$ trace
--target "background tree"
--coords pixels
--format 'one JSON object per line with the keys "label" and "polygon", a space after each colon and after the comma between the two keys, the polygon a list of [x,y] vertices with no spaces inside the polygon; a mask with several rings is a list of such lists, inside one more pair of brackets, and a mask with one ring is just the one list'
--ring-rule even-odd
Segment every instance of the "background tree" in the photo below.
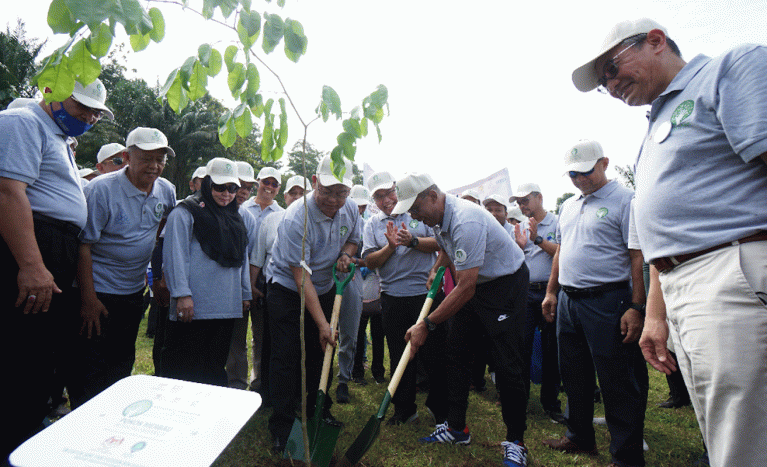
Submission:
{"label": "background tree", "polygon": [[4,109],[14,99],[20,97],[32,98],[35,94],[35,87],[30,84],[30,80],[35,72],[35,61],[41,49],[45,43],[35,39],[31,39],[26,36],[25,23],[19,18],[16,26],[12,31],[8,25],[6,32],[0,32],[0,108]]}
{"label": "background tree", "polygon": [[617,171],[621,178],[623,183],[628,187],[635,190],[636,188],[633,168],[629,165],[624,166],[626,167],[615,166],[615,170]]}
{"label": "background tree", "polygon": [[561,206],[564,202],[565,201],[571,197],[574,196],[574,193],[564,193],[563,195],[557,198],[555,210],[555,214],[559,215],[561,207]]}

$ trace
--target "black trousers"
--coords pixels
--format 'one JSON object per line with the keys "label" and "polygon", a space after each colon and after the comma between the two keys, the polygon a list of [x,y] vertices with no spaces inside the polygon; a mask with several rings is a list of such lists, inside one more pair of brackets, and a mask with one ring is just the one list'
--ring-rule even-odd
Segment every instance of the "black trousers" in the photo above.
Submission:
{"label": "black trousers", "polygon": [[[473,359],[479,353],[485,350],[496,373],[496,385],[499,391],[502,405],[502,416],[507,429],[506,441],[522,441],[526,427],[527,394],[524,380],[528,372],[524,370],[523,349],[527,291],[529,286],[529,271],[524,263],[517,272],[476,286],[475,295],[450,320],[445,350],[447,355],[447,391],[448,395],[447,422],[452,429],[461,430],[466,426],[466,415]],[[480,329],[485,332],[486,340],[482,343],[471,337],[480,334]],[[439,390],[431,385],[431,391]]]}
{"label": "black trousers", "polygon": [[352,378],[364,378],[365,371],[364,366],[363,357],[365,353],[365,342],[367,334],[366,329],[369,321],[371,332],[372,348],[371,372],[374,377],[384,377],[385,371],[383,362],[384,360],[384,333],[381,313],[365,314],[363,304],[363,313],[361,316],[356,345],[354,363],[352,373]]}
{"label": "black trousers", "polygon": [[3,434],[0,438],[0,461],[4,461],[10,453],[39,427],[49,410],[48,401],[54,377],[55,363],[63,346],[62,333],[68,292],[75,276],[79,243],[77,235],[79,230],[73,225],[60,222],[48,222],[35,216],[34,225],[35,237],[45,265],[64,294],[54,294],[49,310],[45,313],[23,314],[23,308],[14,307],[19,291],[17,286],[18,266],[6,243],[0,237],[0,263],[3,269],[3,279],[0,283],[0,306],[5,324],[0,342],[0,353],[4,360],[5,381],[0,386],[0,399],[6,403],[3,416]]}
{"label": "black trousers", "polygon": [[525,327],[525,366],[528,376],[525,380],[528,397],[529,397],[530,382],[529,373],[532,355],[534,337],[536,326],[541,329],[542,358],[542,377],[540,395],[540,401],[545,411],[561,412],[561,404],[558,398],[560,390],[560,380],[556,331],[556,323],[549,323],[543,318],[541,305],[545,295],[545,290],[529,290],[527,298],[527,313]]}
{"label": "black trousers", "polygon": [[78,407],[119,380],[131,375],[135,359],[135,347],[139,326],[144,313],[143,304],[143,290],[132,294],[122,295],[97,293],[98,298],[108,311],[108,317],[100,317],[101,333],[100,337],[93,334],[90,339],[85,335],[79,335],[81,320],[79,313],[79,299],[72,305],[70,330],[69,334],[73,336],[71,344],[71,354],[68,359],[67,385],[73,408]]}
{"label": "black trousers", "polygon": [[[269,429],[273,436],[282,441],[286,441],[301,404],[301,355],[300,332],[300,294],[276,283],[269,283],[267,292],[269,329],[271,340],[269,394],[273,407],[273,412],[269,420]],[[307,393],[307,413],[309,417],[313,416],[323,362],[324,353],[319,343],[319,331],[308,310],[305,311],[306,375]],[[335,287],[318,298],[326,319],[330,321],[335,294]],[[324,410],[328,411],[332,403],[332,397],[326,397]],[[331,369],[328,380],[328,388],[331,387],[333,372]]]}
{"label": "black trousers", "polygon": [[230,319],[203,319],[193,320],[188,323],[169,320],[166,325],[164,342],[160,357],[163,376],[176,379],[220,386],[227,387],[228,381],[225,369],[231,341],[231,337],[235,318]]}

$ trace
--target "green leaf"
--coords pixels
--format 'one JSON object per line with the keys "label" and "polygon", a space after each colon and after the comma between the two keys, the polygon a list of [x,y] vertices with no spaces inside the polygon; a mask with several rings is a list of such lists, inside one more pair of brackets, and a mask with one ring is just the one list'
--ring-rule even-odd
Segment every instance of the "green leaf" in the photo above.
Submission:
{"label": "green leaf", "polygon": [[262,160],[267,161],[271,160],[271,152],[274,147],[273,132],[273,128],[271,120],[268,114],[266,119],[265,117],[264,128],[262,133],[261,152],[261,156]]}
{"label": "green leaf", "polygon": [[74,75],[69,69],[68,58],[57,51],[50,59],[48,64],[36,78],[36,84],[39,89],[44,90],[49,87],[52,93],[44,93],[45,100],[49,103],[54,101],[61,102],[65,100],[71,95],[74,88],[75,79]]}
{"label": "green leaf", "polygon": [[336,119],[342,118],[341,102],[340,98],[336,92],[332,87],[325,85],[322,91],[322,101],[327,107],[330,113],[336,115]]}
{"label": "green leaf", "polygon": [[288,119],[286,109],[286,102],[284,98],[280,98],[279,100],[281,112],[280,115],[280,123],[279,136],[276,142],[277,148],[281,150],[287,144],[288,136]]}
{"label": "green leaf", "polygon": [[285,0],[277,0],[277,3],[280,8],[283,8],[285,5]]}
{"label": "green leaf", "polygon": [[191,75],[189,79],[188,96],[190,100],[197,100],[207,94],[207,87],[208,69],[199,61],[195,61]]}
{"label": "green leaf", "polygon": [[98,60],[93,57],[86,46],[86,40],[79,40],[72,48],[69,54],[69,69],[74,74],[76,79],[82,83],[87,85],[94,81],[101,73],[101,66]]}
{"label": "green leaf", "polygon": [[227,72],[231,72],[234,66],[234,59],[238,51],[238,47],[233,45],[229,45],[225,50],[224,61],[227,67]]}
{"label": "green leaf", "polygon": [[239,19],[237,26],[238,37],[246,50],[251,48],[251,47],[256,41],[260,32],[261,26],[261,17],[259,13],[255,11],[248,11],[242,10]]}
{"label": "green leaf", "polygon": [[240,90],[245,82],[245,69],[243,63],[235,63],[231,71],[229,72],[227,80],[228,85],[233,97],[238,98]]}
{"label": "green leaf", "polygon": [[251,133],[253,129],[253,125],[251,117],[251,112],[249,108],[244,104],[240,104],[235,110],[233,115],[235,116],[235,128],[240,137],[244,139]]}
{"label": "green leaf", "polygon": [[193,56],[189,56],[185,61],[183,65],[179,68],[180,78],[185,88],[189,88],[186,84],[190,79],[193,71],[195,63],[197,63],[197,58]]}
{"label": "green leaf", "polygon": [[179,73],[179,69],[177,68],[172,71],[169,75],[164,85],[159,91],[159,100],[161,101],[164,96],[168,93],[171,87],[175,81]]}
{"label": "green leaf", "polygon": [[87,24],[93,31],[98,24],[110,19],[123,25],[127,35],[145,35],[150,33],[153,27],[153,22],[138,0],[65,0],[68,7],[76,20],[80,20]]}
{"label": "green leaf", "polygon": [[264,28],[264,35],[262,44],[262,48],[267,54],[272,52],[281,40],[284,34],[284,23],[281,17],[275,14],[265,14],[264,17],[266,21]]}
{"label": "green leaf", "polygon": [[362,137],[363,137],[367,136],[368,132],[368,119],[363,117],[360,121],[360,133]]}
{"label": "green leaf", "polygon": [[217,0],[203,0],[202,16],[206,19],[211,19],[213,16],[215,8],[217,5]]}
{"label": "green leaf", "polygon": [[264,110],[264,106],[263,99],[261,94],[256,94],[248,103],[253,113],[257,118],[261,118],[263,114]]}
{"label": "green leaf", "polygon": [[334,174],[339,181],[343,181],[343,176],[346,170],[345,163],[343,157],[343,148],[339,145],[334,148],[331,152],[331,166]]}
{"label": "green leaf", "polygon": [[251,0],[241,0],[238,2],[242,5],[244,10],[250,10],[251,8]]}
{"label": "green leaf", "polygon": [[378,123],[374,123],[377,133],[379,144],[382,140],[382,136],[379,124]]}
{"label": "green leaf", "polygon": [[246,94],[248,97],[256,95],[260,87],[260,76],[255,64],[249,62],[247,70],[247,83]]}
{"label": "green leaf", "polygon": [[285,20],[285,31],[284,35],[285,39],[285,54],[291,61],[296,62],[306,53],[306,50],[308,41],[304,33],[303,28],[300,22],[289,18]]}
{"label": "green leaf", "polygon": [[153,41],[158,42],[162,41],[164,37],[165,33],[165,23],[164,18],[160,10],[156,8],[151,8],[149,11],[149,15],[152,21],[152,29],[150,33],[150,36]]}
{"label": "green leaf", "polygon": [[236,135],[237,135],[232,116],[231,112],[227,111],[219,120],[219,125],[218,132],[220,141],[224,147],[228,148],[232,146],[236,140]]}
{"label": "green leaf", "polygon": [[385,86],[381,84],[377,88],[370,96],[372,101],[375,105],[379,107],[383,107],[388,104],[388,90]]}
{"label": "green leaf", "polygon": [[279,147],[275,147],[271,152],[271,157],[272,161],[276,161],[280,159],[284,153],[284,149]]}
{"label": "green leaf", "polygon": [[271,109],[273,105],[274,101],[272,98],[268,99],[264,106],[264,113],[266,114],[266,118],[272,117],[273,119],[273,116],[271,116]]}
{"label": "green leaf", "polygon": [[361,107],[359,106],[355,106],[350,113],[352,119],[354,119],[359,120],[361,117]]}
{"label": "green leaf", "polygon": [[353,119],[345,119],[342,124],[344,131],[350,134],[356,138],[360,138],[361,136],[360,125],[358,121]]}
{"label": "green leaf", "polygon": [[215,49],[211,49],[209,62],[207,66],[208,68],[208,74],[212,77],[217,75],[221,71],[222,65],[222,57],[220,53]]}
{"label": "green leaf", "polygon": [[86,45],[92,54],[96,57],[100,58],[106,56],[111,46],[113,36],[109,27],[107,24],[101,23],[91,34]]}
{"label": "green leaf", "polygon": [[228,18],[237,7],[238,3],[236,0],[219,0],[219,7],[224,17]]}
{"label": "green leaf", "polygon": [[182,84],[181,74],[178,74],[175,79],[166,95],[167,100],[169,105],[176,113],[180,113],[185,108],[188,103],[187,93]]}
{"label": "green leaf", "polygon": [[356,147],[355,145],[356,139],[351,133],[343,132],[337,136],[337,141],[343,149],[343,154],[350,159],[353,160],[356,153]]}
{"label": "green leaf", "polygon": [[201,44],[198,48],[198,59],[204,66],[208,67],[210,62],[211,53],[213,49],[209,44]]}
{"label": "green leaf", "polygon": [[130,35],[130,42],[132,49],[136,52],[143,50],[150,44],[151,38],[149,34],[142,35],[136,34],[132,34],[134,35]]}
{"label": "green leaf", "polygon": [[64,0],[53,0],[49,7],[47,19],[48,24],[54,33],[68,33],[75,26],[76,22],[72,14]]}

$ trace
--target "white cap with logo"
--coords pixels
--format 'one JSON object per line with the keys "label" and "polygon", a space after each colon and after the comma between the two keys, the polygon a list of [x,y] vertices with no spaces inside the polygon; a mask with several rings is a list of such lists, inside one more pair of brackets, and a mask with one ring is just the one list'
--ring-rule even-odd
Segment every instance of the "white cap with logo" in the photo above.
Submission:
{"label": "white cap with logo", "polygon": [[427,173],[411,173],[396,182],[396,190],[398,202],[392,211],[392,215],[398,215],[407,212],[412,206],[419,194],[427,189],[435,183]]}
{"label": "white cap with logo", "polygon": [[210,176],[213,183],[219,185],[233,183],[240,187],[240,184],[236,165],[234,161],[226,158],[217,157],[210,160],[206,167],[206,172],[208,176]]}
{"label": "white cap with logo", "polygon": [[98,78],[87,86],[83,86],[79,81],[75,81],[74,89],[71,96],[78,102],[88,107],[96,109],[102,110],[105,116],[111,120],[113,120],[114,116],[112,112],[105,104],[107,96],[106,90],[102,82]]}
{"label": "white cap with logo", "polygon": [[325,155],[317,166],[316,175],[321,185],[328,187],[333,185],[342,184],[350,188],[354,185],[352,180],[353,172],[352,163],[348,159],[344,158],[345,169],[340,182],[333,172],[332,167],[332,160],[330,155]]}
{"label": "white cap with logo", "polygon": [[351,189],[350,194],[350,198],[359,206],[368,206],[369,202],[370,195],[368,189],[361,185],[354,185]]}
{"label": "white cap with logo", "polygon": [[126,147],[136,146],[142,150],[149,151],[160,149],[166,149],[166,154],[172,157],[175,157],[175,153],[172,148],[169,147],[167,138],[160,130],[153,128],[141,127],[137,127],[129,133],[126,139]]}
{"label": "white cap with logo", "polygon": [[595,89],[598,85],[598,81],[602,74],[602,70],[596,70],[595,66],[597,61],[601,56],[626,39],[640,34],[644,34],[656,29],[663,31],[666,35],[668,34],[665,28],[653,20],[646,18],[642,18],[634,21],[623,21],[615,25],[604,40],[596,56],[586,63],[573,71],[572,76],[572,80],[576,88],[584,93]]}
{"label": "white cap with logo", "polygon": [[604,153],[600,143],[592,140],[582,140],[567,151],[564,158],[565,166],[565,173],[570,171],[581,172],[587,172],[594,168],[598,160],[604,157]]}
{"label": "white cap with logo", "polygon": [[281,174],[276,168],[267,166],[262,168],[259,172],[257,178],[259,180],[263,180],[267,178],[274,178],[279,183],[281,183]]}
{"label": "white cap with logo", "polygon": [[299,175],[294,175],[288,179],[285,185],[284,189],[284,193],[289,192],[292,188],[297,187],[305,189],[306,193],[311,192],[312,188],[311,182],[303,176]]}
{"label": "white cap with logo", "polygon": [[236,161],[237,171],[239,179],[245,182],[251,183],[255,183],[257,181],[254,177],[254,170],[252,166],[248,162],[244,161]]}
{"label": "white cap with logo", "polygon": [[491,202],[495,202],[508,209],[505,198],[502,195],[498,194],[491,194],[482,201],[482,203],[485,207]]}
{"label": "white cap with logo", "polygon": [[197,178],[203,178],[207,175],[206,168],[205,166],[201,166],[196,169],[193,174],[191,178],[193,180]]}
{"label": "white cap with logo", "polygon": [[101,163],[105,160],[119,153],[123,152],[126,148],[122,144],[116,143],[110,143],[102,146],[99,150],[97,156],[97,162]]}
{"label": "white cap with logo", "polygon": [[517,188],[517,194],[509,198],[509,202],[516,202],[518,198],[523,198],[530,194],[534,192],[541,193],[541,190],[539,185],[535,183],[522,183]]}
{"label": "white cap with logo", "polygon": [[389,172],[385,171],[376,172],[370,176],[367,182],[367,186],[370,193],[375,194],[376,191],[380,189],[384,189],[388,190],[395,186],[395,181],[393,177]]}

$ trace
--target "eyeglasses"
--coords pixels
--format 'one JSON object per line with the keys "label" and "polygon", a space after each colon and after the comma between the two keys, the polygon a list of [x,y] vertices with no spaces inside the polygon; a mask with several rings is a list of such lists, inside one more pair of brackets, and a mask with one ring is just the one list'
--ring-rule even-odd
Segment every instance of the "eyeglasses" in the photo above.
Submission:
{"label": "eyeglasses", "polygon": [[121,157],[116,157],[104,162],[108,162],[111,163],[115,165],[121,165],[124,163],[124,159]]}
{"label": "eyeglasses", "polygon": [[620,55],[634,46],[642,42],[646,38],[646,34],[641,34],[628,39],[632,42],[624,48],[604,64],[602,70],[603,74],[598,80],[598,91],[604,93],[610,93],[607,89],[607,81],[615,78],[619,72],[619,66],[616,62]]}
{"label": "eyeglasses", "polygon": [[260,180],[259,183],[273,188],[278,188],[280,185],[281,184],[277,181],[271,181],[268,179],[263,179],[265,180]]}
{"label": "eyeglasses", "polygon": [[221,185],[213,183],[212,185],[212,189],[217,192],[221,193],[226,191],[227,192],[231,194],[235,194],[238,190],[239,188],[236,184],[232,183],[226,184]]}
{"label": "eyeglasses", "polygon": [[[590,175],[594,172],[596,166],[590,170],[586,172],[569,171],[568,173],[571,179],[572,178],[576,178],[580,175],[586,177]],[[518,204],[520,201],[522,200],[518,200]]]}
{"label": "eyeglasses", "polygon": [[97,119],[101,119],[103,115],[103,111],[102,110],[89,107],[79,102],[74,96],[70,96],[71,100],[76,104],[80,112],[86,112],[91,114]]}
{"label": "eyeglasses", "polygon": [[349,189],[342,191],[338,192],[334,192],[324,187],[320,186],[316,191],[323,197],[330,198],[334,198],[340,200],[345,200],[348,196],[350,192]]}
{"label": "eyeglasses", "polygon": [[380,200],[384,199],[391,196],[396,193],[395,187],[390,189],[386,190],[387,191],[377,190],[373,195],[373,199],[377,201]]}
{"label": "eyeglasses", "polygon": [[408,212],[411,216],[412,217],[416,217],[420,215],[422,201],[424,197],[419,194],[416,198],[408,211]]}
{"label": "eyeglasses", "polygon": [[526,197],[522,198],[516,198],[516,201],[518,205],[526,205],[529,203],[530,199],[529,197]]}
{"label": "eyeglasses", "polygon": [[250,193],[252,192],[255,185],[256,184],[249,184],[240,180],[241,184],[238,190],[239,191]]}

